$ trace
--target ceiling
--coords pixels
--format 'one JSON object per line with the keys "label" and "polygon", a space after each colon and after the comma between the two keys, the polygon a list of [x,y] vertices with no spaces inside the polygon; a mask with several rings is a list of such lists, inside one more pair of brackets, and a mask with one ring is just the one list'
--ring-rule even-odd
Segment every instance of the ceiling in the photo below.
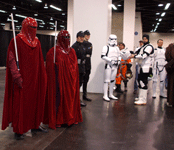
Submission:
{"label": "ceiling", "polygon": [[[7,12],[5,13],[0,12],[0,19],[1,27],[6,23],[10,23],[7,19],[12,12],[14,15],[14,19],[19,21],[14,24],[20,29],[23,18],[16,16],[16,14],[19,14],[25,16],[33,17],[39,19],[38,21],[39,27],[38,25],[38,30],[54,30],[53,25],[55,21],[56,20],[57,20],[58,26],[58,30],[62,29],[63,28],[67,29],[67,1],[69,0],[44,0],[40,3],[35,0],[14,0],[10,1],[6,0],[0,0],[0,10],[3,10]],[[152,31],[164,33],[173,32],[172,30],[174,27],[174,1],[172,0],[136,0],[136,11],[141,12],[142,16],[143,32],[148,32]],[[112,2],[117,8],[117,10],[113,10],[113,11],[118,12],[123,12],[124,6],[124,0],[112,0]],[[61,8],[61,11],[56,10],[50,7],[50,5],[53,5],[59,8]],[[171,3],[170,7],[166,10],[164,10],[165,7],[167,3]],[[166,12],[165,16],[161,17],[162,12]],[[46,10],[44,7],[46,3],[48,7]],[[17,10],[12,10],[13,6],[15,6]],[[163,4],[163,6],[159,7],[158,4]],[[34,14],[38,14],[38,16],[34,16]],[[160,22],[159,18],[163,19]],[[51,19],[51,16],[53,20],[49,20]],[[155,13],[159,13],[158,15]]]}

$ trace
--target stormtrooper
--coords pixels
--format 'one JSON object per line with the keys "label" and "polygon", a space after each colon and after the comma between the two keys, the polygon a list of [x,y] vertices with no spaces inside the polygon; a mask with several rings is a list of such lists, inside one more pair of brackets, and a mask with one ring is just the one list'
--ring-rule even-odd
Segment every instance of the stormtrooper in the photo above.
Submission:
{"label": "stormtrooper", "polygon": [[134,99],[137,100],[133,103],[136,105],[145,105],[147,101],[147,100],[148,78],[151,71],[150,69],[151,67],[151,56],[154,52],[154,48],[153,47],[149,42],[149,36],[147,35],[143,35],[143,39],[144,45],[136,51],[134,57],[138,63],[139,67],[138,80],[139,90],[139,94],[138,98]]}
{"label": "stormtrooper", "polygon": [[[117,46],[117,36],[113,34],[112,33],[109,37],[108,41],[108,45],[104,46],[102,51],[101,58],[106,62],[105,66],[105,70],[104,89],[104,94],[103,98],[104,100],[109,102],[111,98],[112,99],[114,100],[119,99],[113,95],[113,88],[115,84],[115,79],[117,72],[118,65],[120,64],[121,59],[122,57],[125,61],[131,55],[129,51],[127,51],[121,52]],[[109,87],[109,98],[108,95],[108,85]]]}
{"label": "stormtrooper", "polygon": [[158,74],[160,77],[160,97],[162,98],[166,98],[166,95],[164,93],[165,80],[166,76],[166,71],[164,67],[165,64],[167,63],[165,59],[165,50],[162,46],[163,44],[163,40],[161,39],[160,38],[157,42],[158,48],[155,49],[154,54],[154,60],[153,75],[153,82],[152,86],[153,90],[153,94],[152,97],[155,98],[156,98],[156,90],[158,78]]}

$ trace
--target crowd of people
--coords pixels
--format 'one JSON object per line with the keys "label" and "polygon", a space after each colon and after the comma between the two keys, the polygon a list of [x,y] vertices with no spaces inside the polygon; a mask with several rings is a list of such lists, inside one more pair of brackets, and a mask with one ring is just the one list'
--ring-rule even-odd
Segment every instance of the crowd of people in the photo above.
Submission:
{"label": "crowd of people", "polygon": [[[24,139],[24,133],[29,131],[34,132],[49,132],[42,124],[47,124],[49,128],[55,129],[65,124],[69,126],[73,124],[77,124],[83,121],[81,111],[81,107],[85,107],[86,105],[83,100],[88,101],[93,101],[87,97],[87,87],[91,71],[91,59],[93,47],[89,41],[90,37],[90,33],[88,30],[84,31],[79,31],[76,36],[76,41],[70,48],[70,36],[69,32],[65,30],[61,30],[57,36],[57,43],[47,52],[46,59],[46,68],[44,65],[44,61],[42,53],[40,41],[36,36],[37,27],[37,23],[35,19],[28,17],[22,22],[22,28],[20,33],[15,37],[11,41],[8,48],[6,68],[6,73],[5,90],[3,111],[2,124],[2,130],[5,130],[11,122],[16,141]],[[113,94],[113,90],[116,85],[115,91],[121,93],[126,92],[128,80],[132,78],[131,63],[131,59],[135,59],[136,63],[135,72],[134,93],[140,92],[135,100],[134,104],[139,105],[145,105],[147,102],[148,78],[153,71],[153,93],[152,97],[156,99],[156,92],[158,77],[160,74],[160,97],[167,98],[167,105],[173,108],[174,104],[173,83],[174,85],[173,71],[171,71],[174,65],[174,45],[170,44],[165,50],[162,46],[164,41],[160,38],[157,42],[158,46],[156,49],[150,44],[148,35],[143,35],[143,41],[139,41],[140,47],[134,51],[130,51],[125,48],[125,44],[121,42],[117,44],[117,35],[111,34],[108,40],[108,44],[104,46],[100,57],[106,62],[104,74],[104,92],[103,99],[109,103],[111,99],[115,100],[119,99]],[[166,63],[170,71],[168,75],[168,92],[167,96],[164,93],[164,89],[166,78],[166,72],[165,67]],[[83,95],[80,99],[80,87],[83,86]],[[120,89],[122,80],[124,84],[124,91]]]}

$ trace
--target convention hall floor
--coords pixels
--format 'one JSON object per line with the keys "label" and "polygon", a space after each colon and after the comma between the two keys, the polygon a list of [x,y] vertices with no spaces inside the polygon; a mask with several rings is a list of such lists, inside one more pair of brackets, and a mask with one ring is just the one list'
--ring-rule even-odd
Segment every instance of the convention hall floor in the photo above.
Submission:
{"label": "convention hall floor", "polygon": [[[174,150],[174,109],[166,107],[166,99],[160,99],[158,96],[155,100],[151,98],[151,85],[152,81],[149,82],[148,102],[146,106],[136,106],[133,104],[135,95],[133,93],[133,78],[128,84],[128,92],[123,94],[116,94],[120,99],[117,101],[106,102],[102,100],[102,94],[89,94],[89,97],[94,100],[91,102],[87,102],[87,107],[82,109],[83,123],[69,127],[62,127],[55,130],[48,129],[49,133],[38,133],[30,137],[30,134],[27,135],[24,140],[20,141],[14,140],[14,135],[11,127],[4,131],[0,130],[0,150]],[[5,70],[0,70],[0,125],[2,118],[2,110],[3,106]],[[157,91],[159,92],[159,88]]]}

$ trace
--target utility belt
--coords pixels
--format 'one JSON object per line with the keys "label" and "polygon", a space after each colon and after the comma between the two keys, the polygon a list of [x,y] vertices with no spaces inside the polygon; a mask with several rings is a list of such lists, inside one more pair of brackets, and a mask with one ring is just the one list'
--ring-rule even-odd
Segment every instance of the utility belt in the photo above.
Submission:
{"label": "utility belt", "polygon": [[84,60],[80,59],[78,59],[78,64],[80,65],[81,64],[85,64],[85,58]]}
{"label": "utility belt", "polygon": [[90,54],[86,54],[86,57],[90,58],[92,56]]}

